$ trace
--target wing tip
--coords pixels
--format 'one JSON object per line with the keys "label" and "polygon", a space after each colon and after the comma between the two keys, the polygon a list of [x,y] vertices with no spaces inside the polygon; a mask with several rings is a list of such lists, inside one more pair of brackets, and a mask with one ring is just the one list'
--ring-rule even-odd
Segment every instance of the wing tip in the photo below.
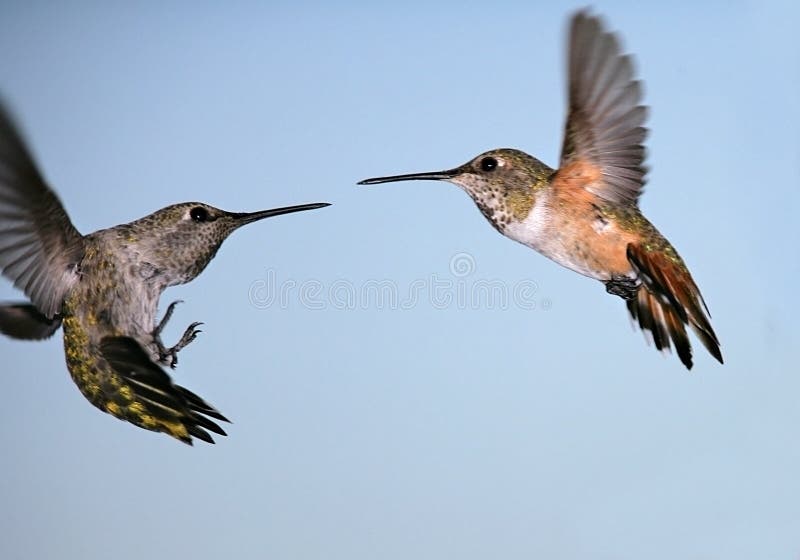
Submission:
{"label": "wing tip", "polygon": [[591,157],[597,165],[606,170],[604,184],[593,191],[599,196],[612,202],[636,205],[646,182],[647,169],[644,165],[646,153],[642,146],[647,136],[646,122],[649,112],[649,107],[643,104],[643,88],[641,80],[636,79],[635,64],[632,55],[624,53],[622,41],[617,33],[609,30],[603,18],[585,7],[573,13],[568,34],[567,60],[569,112],[560,161],[562,166],[581,157]]}

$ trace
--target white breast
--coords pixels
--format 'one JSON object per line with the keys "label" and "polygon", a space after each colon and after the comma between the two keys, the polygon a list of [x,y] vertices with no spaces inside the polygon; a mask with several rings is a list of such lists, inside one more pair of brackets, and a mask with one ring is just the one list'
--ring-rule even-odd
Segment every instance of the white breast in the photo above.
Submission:
{"label": "white breast", "polygon": [[546,240],[550,237],[548,234],[550,229],[549,222],[549,216],[550,212],[545,203],[545,196],[538,196],[527,217],[521,221],[511,221],[505,228],[504,233],[512,239],[528,246],[549,257],[544,248]]}
{"label": "white breast", "polygon": [[527,246],[559,264],[583,275],[600,280],[606,279],[603,274],[588,267],[575,249],[576,240],[580,245],[580,240],[571,239],[568,231],[560,226],[557,215],[550,211],[547,195],[539,195],[527,217],[521,221],[510,222],[503,231],[506,236]]}

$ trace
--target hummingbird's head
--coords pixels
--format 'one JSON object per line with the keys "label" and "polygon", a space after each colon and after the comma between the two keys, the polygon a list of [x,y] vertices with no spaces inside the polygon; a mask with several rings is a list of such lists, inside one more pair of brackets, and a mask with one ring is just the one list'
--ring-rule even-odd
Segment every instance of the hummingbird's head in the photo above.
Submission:
{"label": "hummingbird's head", "polygon": [[154,255],[155,267],[167,276],[169,286],[184,283],[193,279],[203,270],[214,256],[225,239],[235,230],[245,225],[274,216],[325,207],[329,203],[317,203],[291,206],[246,213],[228,212],[200,202],[187,202],[166,207],[130,224],[126,233],[144,255]]}
{"label": "hummingbird's head", "polygon": [[446,171],[416,173],[392,176],[372,178],[360,181],[358,185],[363,185],[412,180],[442,180],[456,184],[469,194],[489,221],[502,231],[510,220],[523,220],[528,214],[535,201],[536,192],[546,186],[554,171],[539,160],[519,150],[506,148],[487,151],[460,166]]}

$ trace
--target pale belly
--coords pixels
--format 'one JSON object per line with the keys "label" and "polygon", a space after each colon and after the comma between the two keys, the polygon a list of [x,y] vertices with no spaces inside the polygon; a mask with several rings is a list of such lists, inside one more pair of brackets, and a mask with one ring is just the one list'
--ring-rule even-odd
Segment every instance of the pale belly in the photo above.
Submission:
{"label": "pale belly", "polygon": [[558,217],[551,212],[544,200],[540,199],[535,203],[528,216],[524,220],[509,223],[503,232],[506,236],[531,248],[562,266],[588,277],[603,281],[611,280],[612,274],[604,262],[606,259],[602,253],[597,251],[597,247],[615,247],[620,244],[619,233],[614,227],[607,223],[590,224],[585,227],[576,227],[575,223]]}

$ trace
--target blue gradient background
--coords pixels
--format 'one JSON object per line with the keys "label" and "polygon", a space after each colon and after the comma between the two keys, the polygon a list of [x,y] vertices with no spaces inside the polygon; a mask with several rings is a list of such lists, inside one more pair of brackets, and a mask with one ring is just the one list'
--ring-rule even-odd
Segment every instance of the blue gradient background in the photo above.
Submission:
{"label": "blue gradient background", "polygon": [[[231,210],[250,210],[304,202],[331,201],[332,208],[260,222],[234,234],[198,281],[168,290],[161,303],[183,298],[165,338],[174,341],[191,320],[206,322],[199,340],[183,352],[175,377],[233,419],[228,438],[192,448],[105,416],[84,401],[66,372],[60,336],[43,344],[0,340],[0,448],[0,557],[9,559],[166,558],[416,559],[551,558],[578,559],[795,559],[800,557],[800,399],[796,284],[800,268],[796,220],[800,198],[800,44],[796,36],[797,4],[753,2],[649,5],[614,1],[595,6],[635,56],[651,107],[650,179],[641,207],[682,253],[708,301],[727,363],[720,367],[699,347],[694,371],[687,373],[674,356],[663,358],[630,328],[622,301],[605,295],[603,288],[496,234],[456,186],[424,182],[356,188],[363,177],[452,167],[491,147],[518,147],[556,165],[564,113],[564,34],[571,6],[529,2],[358,4],[173,3],[166,5],[3,3],[0,7],[0,90],[17,114],[42,168],[82,233],[128,221],[176,201],[201,200]],[[535,309],[453,303],[441,309],[427,296],[401,310],[358,297],[352,310],[329,293],[387,279],[404,295],[416,281],[434,277],[452,281],[536,282]],[[310,309],[295,295],[265,308],[252,302],[252,287],[319,282],[321,309]],[[475,268],[454,279],[450,261],[465,252]],[[2,280],[0,300],[21,295]]]}

